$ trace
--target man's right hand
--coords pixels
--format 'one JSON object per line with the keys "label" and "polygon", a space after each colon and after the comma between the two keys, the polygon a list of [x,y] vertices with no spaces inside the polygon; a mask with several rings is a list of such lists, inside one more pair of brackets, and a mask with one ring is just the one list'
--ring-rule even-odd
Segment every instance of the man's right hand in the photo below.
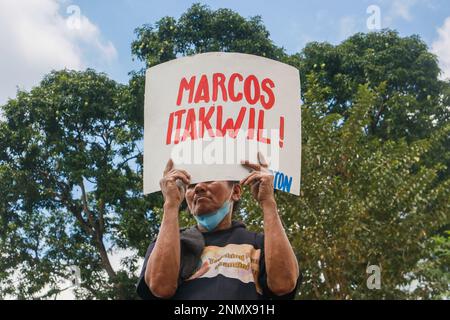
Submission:
{"label": "man's right hand", "polygon": [[185,194],[186,186],[190,184],[191,177],[189,173],[184,170],[178,169],[174,169],[174,162],[170,158],[163,173],[163,177],[160,181],[160,185],[163,196],[166,204],[173,205],[179,207],[184,199]]}

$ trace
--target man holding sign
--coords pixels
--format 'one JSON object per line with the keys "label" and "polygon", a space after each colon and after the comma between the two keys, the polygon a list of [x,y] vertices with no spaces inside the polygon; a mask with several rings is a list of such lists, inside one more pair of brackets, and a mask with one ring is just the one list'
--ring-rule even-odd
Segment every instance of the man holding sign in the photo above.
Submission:
{"label": "man holding sign", "polygon": [[[137,289],[139,295],[143,298],[202,299],[247,299],[294,298],[299,278],[298,264],[279,217],[274,196],[274,189],[299,195],[300,187],[300,154],[301,146],[300,115],[300,84],[298,70],[290,66],[268,59],[245,54],[229,53],[209,53],[178,59],[150,68],[146,76],[144,146],[144,194],[161,190],[164,197],[164,214],[157,239],[148,248]],[[252,194],[262,208],[264,223],[264,235],[246,231],[245,225],[232,219],[245,185],[250,186]],[[178,222],[179,208],[184,199],[198,225],[180,231]]]}
{"label": "man holding sign", "polygon": [[[186,171],[173,168],[173,161],[169,160],[160,183],[165,200],[162,224],[156,241],[149,246],[137,290],[142,299],[164,298],[205,300],[210,299],[294,299],[298,285],[299,271],[297,260],[278,215],[274,194],[273,178],[261,153],[259,153],[259,164],[244,162],[243,166],[253,171],[239,183],[231,181],[213,181],[190,184],[191,177]],[[252,194],[262,208],[264,221],[264,235],[246,231],[244,224],[231,220],[235,205],[241,197],[242,186],[250,185]],[[197,226],[180,232],[178,223],[179,207],[185,197],[190,211],[197,221]]]}

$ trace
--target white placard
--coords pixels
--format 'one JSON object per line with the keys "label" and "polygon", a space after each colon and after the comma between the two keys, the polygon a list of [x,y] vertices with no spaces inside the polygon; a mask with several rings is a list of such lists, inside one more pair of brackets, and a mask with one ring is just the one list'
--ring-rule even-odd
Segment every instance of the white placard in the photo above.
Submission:
{"label": "white placard", "polygon": [[169,157],[173,159],[176,168],[187,170],[190,174],[192,183],[216,180],[240,180],[248,175],[249,171],[240,164],[242,159],[257,163],[257,152],[260,151],[265,157],[275,177],[275,189],[299,195],[300,190],[301,134],[300,87],[299,71],[294,67],[269,59],[253,55],[234,53],[206,53],[193,56],[180,58],[148,69],[146,73],[145,96],[144,157],[144,194],[160,191],[159,183]]}

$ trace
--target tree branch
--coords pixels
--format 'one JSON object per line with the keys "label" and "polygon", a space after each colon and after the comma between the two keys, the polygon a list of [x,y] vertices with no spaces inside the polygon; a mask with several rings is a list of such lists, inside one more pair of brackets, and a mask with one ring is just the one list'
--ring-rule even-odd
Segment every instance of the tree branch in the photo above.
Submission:
{"label": "tree branch", "polygon": [[140,154],[138,154],[140,153],[136,154],[127,158],[119,164],[118,164],[117,168],[119,169],[123,167],[127,162],[133,159],[134,159],[138,158]]}
{"label": "tree branch", "polygon": [[99,217],[98,222],[99,228],[99,232],[103,235],[105,229],[104,222],[104,216],[106,212],[105,205],[105,203],[103,199],[99,199],[98,201],[99,211]]}
{"label": "tree branch", "polygon": [[101,260],[101,264],[103,268],[107,273],[111,281],[112,280],[118,276],[112,267],[104,245],[102,237],[99,232],[96,232],[96,236],[94,240],[95,245],[98,250],[100,254]]}
{"label": "tree branch", "polygon": [[71,191],[69,185],[57,179],[53,176],[51,176],[48,172],[43,170],[39,170],[42,175],[49,181],[55,183],[61,191],[57,196],[60,198],[60,202],[64,204],[67,207],[68,211],[72,213],[80,224],[82,229],[88,234],[92,236],[94,233],[88,223],[82,218],[80,207],[79,209],[75,203],[74,205],[71,195]]}

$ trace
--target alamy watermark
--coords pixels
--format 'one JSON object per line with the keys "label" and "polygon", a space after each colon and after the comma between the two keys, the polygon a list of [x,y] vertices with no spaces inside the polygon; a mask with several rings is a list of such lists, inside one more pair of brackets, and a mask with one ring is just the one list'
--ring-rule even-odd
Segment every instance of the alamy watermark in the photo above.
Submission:
{"label": "alamy watermark", "polygon": [[367,7],[366,12],[369,16],[366,21],[366,25],[368,30],[372,31],[381,30],[381,10],[379,6],[375,5],[371,5]]}
{"label": "alamy watermark", "polygon": [[369,274],[366,283],[368,289],[371,290],[377,289],[377,290],[381,289],[381,267],[377,265],[369,265],[366,269],[366,273]]}
{"label": "alamy watermark", "polygon": [[71,5],[67,7],[66,12],[69,16],[66,20],[66,24],[68,29],[72,30],[77,29],[75,30],[80,30],[81,28],[81,10],[79,6],[75,5]]}
{"label": "alamy watermark", "polygon": [[201,139],[194,139],[186,137],[186,133],[182,130],[173,133],[173,139],[177,141],[171,150],[171,157],[177,164],[205,164],[209,165],[214,164],[240,164],[241,160],[249,159],[260,151],[264,154],[267,162],[272,170],[278,170],[280,163],[280,147],[285,143],[280,137],[280,133],[278,129],[265,130],[249,130],[228,130],[221,136],[215,136],[213,137],[206,135]]}
{"label": "alamy watermark", "polygon": [[70,287],[78,287],[81,285],[82,281],[81,276],[81,272],[79,267],[75,265],[71,265],[70,267],[69,265],[70,275],[68,280],[70,281],[71,285]]}

